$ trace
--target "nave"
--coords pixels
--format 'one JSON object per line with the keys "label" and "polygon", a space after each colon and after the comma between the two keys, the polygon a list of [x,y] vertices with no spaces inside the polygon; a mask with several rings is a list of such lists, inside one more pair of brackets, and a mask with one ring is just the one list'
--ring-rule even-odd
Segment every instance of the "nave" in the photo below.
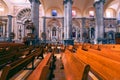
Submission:
{"label": "nave", "polygon": [[27,46],[23,44],[17,43],[0,43],[0,80],[119,80],[120,78],[120,67],[119,69],[120,63],[120,45],[118,44],[102,44],[76,43],[72,46],[73,45],[66,46],[62,44],[43,44],[35,46]]}

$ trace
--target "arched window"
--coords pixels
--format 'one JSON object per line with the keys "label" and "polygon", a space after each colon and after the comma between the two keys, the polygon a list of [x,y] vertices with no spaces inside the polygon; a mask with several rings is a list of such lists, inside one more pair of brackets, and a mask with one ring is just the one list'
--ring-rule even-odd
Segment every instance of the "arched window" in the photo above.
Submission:
{"label": "arched window", "polygon": [[4,10],[4,9],[1,5],[0,7],[0,12],[3,12]]}
{"label": "arched window", "polygon": [[94,17],[94,15],[95,15],[93,10],[90,10],[89,13],[89,17]]}
{"label": "arched window", "polygon": [[4,7],[0,5],[0,15],[3,15],[4,13]]}
{"label": "arched window", "polygon": [[75,10],[72,10],[72,15],[74,18],[77,14]]}
{"label": "arched window", "polygon": [[52,10],[52,16],[57,16],[57,10]]}
{"label": "arched window", "polygon": [[115,13],[113,9],[107,9],[105,14],[106,14],[107,19],[108,18],[112,18],[115,17]]}

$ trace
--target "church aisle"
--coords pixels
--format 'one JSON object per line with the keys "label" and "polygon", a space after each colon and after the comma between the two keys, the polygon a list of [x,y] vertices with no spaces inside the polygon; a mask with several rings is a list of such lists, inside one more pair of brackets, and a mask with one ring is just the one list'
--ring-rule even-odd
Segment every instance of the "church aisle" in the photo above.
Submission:
{"label": "church aisle", "polygon": [[64,69],[62,69],[62,63],[60,58],[61,56],[61,54],[55,54],[56,58],[56,62],[55,63],[56,67],[53,73],[54,74],[54,78],[51,80],[66,80],[65,77]]}

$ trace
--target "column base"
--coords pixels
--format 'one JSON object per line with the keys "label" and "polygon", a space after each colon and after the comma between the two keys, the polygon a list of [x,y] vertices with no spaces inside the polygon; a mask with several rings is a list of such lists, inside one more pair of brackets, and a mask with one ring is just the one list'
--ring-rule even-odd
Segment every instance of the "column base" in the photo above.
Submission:
{"label": "column base", "polygon": [[107,40],[104,38],[99,38],[93,42],[95,43],[93,44],[107,44]]}
{"label": "column base", "polygon": [[74,45],[74,40],[72,39],[66,39],[68,40],[64,40],[64,45]]}

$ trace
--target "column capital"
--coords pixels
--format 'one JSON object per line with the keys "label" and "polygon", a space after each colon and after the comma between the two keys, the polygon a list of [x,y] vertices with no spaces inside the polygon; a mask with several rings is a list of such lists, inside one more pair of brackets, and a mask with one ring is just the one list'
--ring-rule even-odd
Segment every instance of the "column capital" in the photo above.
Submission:
{"label": "column capital", "polygon": [[96,4],[100,4],[102,1],[103,5],[106,1],[107,0],[94,0],[94,5],[93,3],[94,7]]}
{"label": "column capital", "polygon": [[71,2],[69,3],[73,4],[73,0],[64,0],[63,3],[63,4],[67,4],[67,2]]}
{"label": "column capital", "polygon": [[28,0],[31,2],[29,3],[35,2],[41,4],[40,0]]}
{"label": "column capital", "polygon": [[12,15],[8,15],[8,18],[12,18],[13,16]]}
{"label": "column capital", "polygon": [[86,20],[86,17],[83,17],[80,19],[85,20]]}

